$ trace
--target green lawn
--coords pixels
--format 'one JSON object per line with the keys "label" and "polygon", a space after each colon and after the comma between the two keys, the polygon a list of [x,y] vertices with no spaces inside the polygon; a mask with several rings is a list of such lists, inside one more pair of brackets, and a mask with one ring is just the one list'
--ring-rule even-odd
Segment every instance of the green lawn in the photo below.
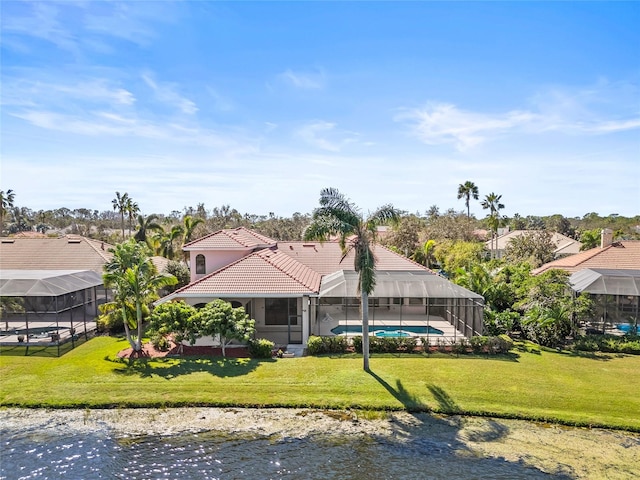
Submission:
{"label": "green lawn", "polygon": [[118,360],[115,353],[127,346],[126,341],[98,336],[60,357],[12,355],[5,349],[0,356],[0,406],[41,407],[183,406],[188,405],[230,406],[276,406],[336,408],[431,410],[444,413],[462,413],[552,421],[570,424],[604,426],[640,431],[640,356],[604,355],[584,357],[552,351],[518,352],[503,357],[390,355],[372,355],[370,374],[362,371],[362,358],[356,355],[268,360],[206,358]]}

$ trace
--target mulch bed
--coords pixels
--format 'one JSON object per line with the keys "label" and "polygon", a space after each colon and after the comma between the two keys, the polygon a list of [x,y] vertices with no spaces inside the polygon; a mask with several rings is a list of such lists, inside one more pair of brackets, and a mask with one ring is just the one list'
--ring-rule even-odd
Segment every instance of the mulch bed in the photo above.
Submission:
{"label": "mulch bed", "polygon": [[[138,352],[134,352],[132,348],[128,348],[121,351],[116,355],[120,358],[161,358],[169,356],[174,357],[205,356],[218,357],[222,357],[222,350],[220,347],[202,346],[183,346],[183,353],[179,354],[179,346],[171,341],[171,348],[163,351],[155,349],[151,343],[147,343],[142,346],[142,351]],[[250,357],[247,347],[226,347],[226,357],[231,358],[245,358]]]}

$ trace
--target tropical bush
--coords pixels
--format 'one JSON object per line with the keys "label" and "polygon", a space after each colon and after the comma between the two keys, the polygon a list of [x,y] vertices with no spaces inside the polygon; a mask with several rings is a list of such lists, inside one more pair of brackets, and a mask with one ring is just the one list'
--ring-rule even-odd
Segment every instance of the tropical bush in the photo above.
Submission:
{"label": "tropical bush", "polygon": [[168,351],[171,345],[169,340],[163,335],[158,333],[155,333],[150,340],[155,349],[161,351]]}
{"label": "tropical bush", "polygon": [[[410,353],[414,351],[417,345],[418,338],[414,337],[380,337],[370,336],[370,352],[375,353],[398,353],[405,352]],[[358,353],[362,352],[362,336],[357,336],[352,339],[354,350]]]}
{"label": "tropical bush", "polygon": [[311,355],[315,355],[331,353],[345,353],[348,347],[348,342],[346,338],[342,336],[325,337],[317,336],[310,336],[307,345],[308,353]]}
{"label": "tropical bush", "polygon": [[502,354],[508,353],[514,346],[514,341],[508,336],[504,334],[496,336],[472,336],[469,342],[473,353]]}
{"label": "tropical bush", "polygon": [[271,358],[273,350],[275,346],[274,342],[263,338],[257,339],[251,339],[248,343],[248,347],[249,353],[252,357],[257,358]]}
{"label": "tropical bush", "polygon": [[484,317],[484,326],[488,335],[495,336],[508,333],[513,331],[515,326],[520,324],[520,313],[509,310],[501,312],[497,312],[486,309]]}
{"label": "tropical bush", "polygon": [[629,335],[619,336],[606,334],[604,335],[587,335],[579,337],[575,341],[573,347],[575,351],[600,352],[615,353],[640,354],[640,336],[634,335]]}

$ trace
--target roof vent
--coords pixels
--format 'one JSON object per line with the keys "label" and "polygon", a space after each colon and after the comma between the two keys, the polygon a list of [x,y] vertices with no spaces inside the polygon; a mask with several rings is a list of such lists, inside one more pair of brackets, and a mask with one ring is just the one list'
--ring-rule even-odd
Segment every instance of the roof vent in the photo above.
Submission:
{"label": "roof vent", "polygon": [[16,241],[14,239],[4,238],[3,238],[1,242],[1,243],[6,244],[12,244]]}

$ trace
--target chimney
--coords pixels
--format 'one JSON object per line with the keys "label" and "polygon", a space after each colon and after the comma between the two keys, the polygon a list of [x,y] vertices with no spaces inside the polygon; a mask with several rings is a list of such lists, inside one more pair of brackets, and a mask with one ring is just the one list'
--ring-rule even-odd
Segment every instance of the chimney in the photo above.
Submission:
{"label": "chimney", "polygon": [[601,248],[605,248],[613,243],[613,232],[610,228],[606,228],[601,231]]}

